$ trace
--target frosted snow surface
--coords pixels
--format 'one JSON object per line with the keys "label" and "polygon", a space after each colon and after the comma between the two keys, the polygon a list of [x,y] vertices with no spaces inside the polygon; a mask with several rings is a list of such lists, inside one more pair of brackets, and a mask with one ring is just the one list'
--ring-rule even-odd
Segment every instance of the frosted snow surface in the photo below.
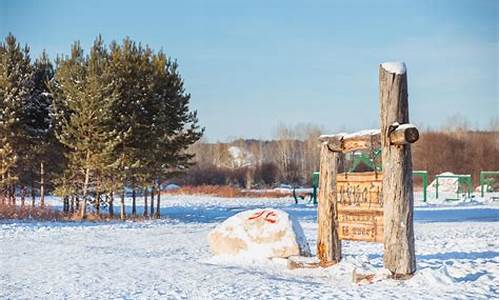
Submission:
{"label": "frosted snow surface", "polygon": [[[97,223],[33,222],[0,222],[0,299],[302,299],[486,299],[498,297],[499,285],[498,267],[499,263],[498,201],[466,203],[461,202],[451,207],[418,203],[415,212],[415,238],[417,261],[417,273],[413,278],[400,282],[385,278],[370,285],[357,285],[352,282],[353,269],[383,274],[383,244],[346,241],[342,243],[343,261],[337,265],[324,269],[288,270],[284,259],[263,260],[235,259],[227,257],[212,257],[206,236],[216,225],[243,210],[268,207],[282,209],[299,220],[312,251],[315,251],[317,230],[316,207],[302,204],[295,205],[292,198],[274,199],[228,199],[204,196],[163,196],[162,221]],[[56,207],[60,202],[52,198],[47,201]]]}
{"label": "frosted snow surface", "polygon": [[404,62],[385,62],[387,63],[382,63],[382,68],[391,73],[400,75],[406,73],[406,66]]}

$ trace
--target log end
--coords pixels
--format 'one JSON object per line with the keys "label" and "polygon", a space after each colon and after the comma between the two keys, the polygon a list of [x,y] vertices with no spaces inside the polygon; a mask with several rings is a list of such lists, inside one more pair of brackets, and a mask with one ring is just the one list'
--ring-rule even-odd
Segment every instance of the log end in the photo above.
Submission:
{"label": "log end", "polygon": [[393,145],[401,145],[408,144],[416,142],[419,138],[419,132],[416,126],[412,124],[404,124],[400,125],[396,123],[396,125],[391,125],[392,129],[389,134],[390,143]]}
{"label": "log end", "polygon": [[419,132],[417,128],[415,127],[411,127],[406,130],[405,131],[405,139],[408,143],[412,143],[416,142],[419,138]]}

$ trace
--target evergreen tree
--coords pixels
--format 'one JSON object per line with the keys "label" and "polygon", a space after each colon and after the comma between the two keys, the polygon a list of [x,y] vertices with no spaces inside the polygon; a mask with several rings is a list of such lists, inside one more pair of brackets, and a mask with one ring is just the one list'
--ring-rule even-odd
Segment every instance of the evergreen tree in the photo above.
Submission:
{"label": "evergreen tree", "polygon": [[83,50],[78,42],[73,45],[69,56],[56,58],[56,71],[45,52],[32,64],[30,60],[28,46],[22,48],[10,33],[0,47],[0,186],[3,201],[8,197],[15,200],[15,185],[20,184],[23,198],[30,185],[34,204],[35,182],[39,182],[42,207],[46,190],[46,182],[56,182],[56,192],[65,199],[65,211],[69,211],[69,199],[81,199],[81,217],[85,219],[88,200],[92,200],[98,213],[102,204],[108,203],[112,215],[113,197],[120,189],[122,199],[121,216],[124,217],[124,191],[126,186],[132,187],[134,198],[132,212],[136,215],[135,193],[139,188],[144,191],[144,216],[148,215],[147,191],[151,190],[151,216],[153,216],[154,200],[156,195],[156,217],[159,217],[161,183],[170,176],[190,166],[192,155],[187,154],[187,148],[201,137],[203,130],[199,128],[196,113],[189,110],[190,95],[185,92],[176,62],[167,57],[163,52],[156,53],[151,49],[126,38],[121,45],[113,41],[108,50],[100,36],[95,41],[88,55],[84,55]]}
{"label": "evergreen tree", "polygon": [[204,130],[199,127],[196,111],[189,111],[189,105],[190,95],[185,92],[183,80],[177,70],[178,66],[176,61],[169,60],[163,52],[160,52],[153,56],[152,64],[154,68],[153,73],[153,101],[151,111],[153,111],[153,115],[151,127],[151,131],[154,137],[148,163],[153,171],[153,176],[157,183],[157,207],[155,217],[160,218],[160,206],[161,184],[165,179],[192,165],[190,161],[193,156],[186,151],[188,147],[200,139]]}
{"label": "evergreen tree", "polygon": [[15,185],[18,181],[20,173],[22,173],[26,167],[28,136],[25,120],[26,113],[32,96],[34,92],[33,69],[30,61],[28,45],[22,48],[13,35],[9,34],[6,38],[4,43],[0,43],[0,150],[2,170],[1,170],[0,187],[3,193],[3,197],[7,196],[13,201],[15,201]]}
{"label": "evergreen tree", "polygon": [[31,189],[34,189],[34,182],[39,180],[40,186],[40,204],[44,207],[45,186],[45,182],[50,181],[50,176],[46,176],[54,173],[61,164],[61,146],[55,138],[53,127],[53,122],[51,112],[52,100],[52,96],[49,89],[49,83],[52,79],[54,75],[54,69],[45,51],[34,63],[33,77],[34,87],[33,93],[28,102],[25,109],[24,122],[28,137],[26,161],[26,168],[23,173],[23,178],[22,182],[23,186],[31,185]]}
{"label": "evergreen tree", "polygon": [[131,186],[133,190],[132,215],[136,216],[135,190],[138,185],[137,177],[140,164],[140,157],[143,152],[142,143],[146,142],[145,129],[142,122],[141,114],[143,106],[144,94],[147,90],[144,84],[144,72],[141,72],[141,62],[143,49],[127,38],[123,41],[123,45],[113,42],[110,47],[111,58],[110,67],[110,71],[113,75],[113,88],[117,96],[117,100],[112,110],[115,130],[124,133],[121,143],[116,149],[115,154],[120,163],[114,171],[115,177],[115,181],[122,183],[122,190],[126,185]]}
{"label": "evergreen tree", "polygon": [[57,136],[60,142],[70,149],[67,156],[71,170],[79,173],[70,175],[73,180],[84,178],[79,183],[82,198],[81,213],[81,218],[85,218],[89,192],[93,191],[96,196],[97,208],[99,207],[99,196],[103,188],[103,181],[108,173],[108,169],[113,169],[119,162],[114,153],[121,137],[119,132],[114,129],[112,115],[111,113],[117,99],[114,93],[111,74],[107,69],[109,62],[109,56],[100,37],[95,41],[88,57],[83,57],[83,52],[78,43],[73,46],[72,56],[61,62],[60,71],[56,73],[57,88],[61,92],[57,93],[61,98],[61,107],[57,115],[61,118],[61,125],[58,129]]}

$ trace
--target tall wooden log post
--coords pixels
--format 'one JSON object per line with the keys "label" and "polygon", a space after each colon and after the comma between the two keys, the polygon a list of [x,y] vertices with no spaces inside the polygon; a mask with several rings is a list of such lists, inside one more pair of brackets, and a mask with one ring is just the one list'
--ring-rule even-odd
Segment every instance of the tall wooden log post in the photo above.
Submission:
{"label": "tall wooden log post", "polygon": [[384,205],[384,266],[392,272],[394,278],[407,278],[416,271],[416,265],[413,220],[413,209],[414,201],[413,197],[412,164],[410,144],[418,139],[418,131],[414,126],[409,124],[407,82],[406,67],[404,63],[385,63],[380,66],[379,73],[379,95],[381,111],[381,130],[382,162],[384,175],[382,189]]}
{"label": "tall wooden log post", "polygon": [[328,142],[323,142],[321,146],[320,163],[320,180],[318,208],[318,228],[317,251],[317,256],[320,261],[321,266],[326,267],[334,264],[340,261],[341,257],[341,242],[339,238],[338,231],[336,200],[337,195],[336,190],[336,178],[338,165],[342,154],[340,151],[333,151]]}

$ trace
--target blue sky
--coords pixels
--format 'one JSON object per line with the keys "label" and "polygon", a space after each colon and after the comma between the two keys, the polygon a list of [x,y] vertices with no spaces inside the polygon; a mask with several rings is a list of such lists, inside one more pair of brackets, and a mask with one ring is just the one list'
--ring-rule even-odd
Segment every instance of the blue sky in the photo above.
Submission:
{"label": "blue sky", "polygon": [[126,36],[157,49],[163,48],[168,55],[178,60],[187,91],[192,95],[192,108],[197,109],[202,125],[206,126],[206,135],[211,140],[225,140],[232,137],[270,138],[277,124],[315,123],[329,132],[350,131],[379,126],[378,95],[378,64],[387,61],[405,61],[408,67],[410,120],[422,127],[439,127],[455,114],[464,115],[474,127],[486,128],[498,115],[498,1],[481,0],[459,1],[146,1],[20,1],[0,0],[0,34],[3,38],[10,31],[23,43],[28,43],[36,56],[45,48],[53,58],[58,53],[68,53],[72,42],[79,39],[87,49],[100,32],[106,41],[119,40]]}

